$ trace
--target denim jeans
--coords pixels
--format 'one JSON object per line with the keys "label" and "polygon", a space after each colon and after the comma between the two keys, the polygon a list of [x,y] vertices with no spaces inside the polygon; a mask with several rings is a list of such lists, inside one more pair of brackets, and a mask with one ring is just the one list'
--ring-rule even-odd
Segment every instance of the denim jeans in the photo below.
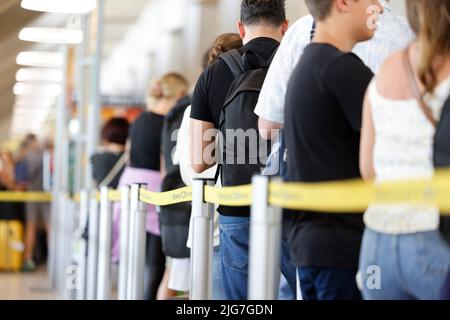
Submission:
{"label": "denim jeans", "polygon": [[361,250],[359,271],[364,298],[370,300],[411,300],[415,299],[432,300],[439,299],[450,265],[450,248],[438,231],[401,235],[392,235],[380,233],[366,228],[364,235]]}
{"label": "denim jeans", "polygon": [[281,249],[281,259],[280,263],[281,275],[284,281],[280,281],[280,287],[278,295],[278,300],[297,300],[297,288],[296,269],[295,265],[291,261],[290,256],[290,252],[288,243],[284,240],[282,240]]}
{"label": "denim jeans", "polygon": [[219,246],[215,246],[213,251],[212,268],[212,300],[225,300],[226,298],[224,292],[222,283],[221,266],[221,259],[219,250]]}
{"label": "denim jeans", "polygon": [[[221,267],[223,288],[227,299],[232,300],[247,300],[249,248],[249,235],[250,217],[234,217],[219,215],[220,233],[220,245]],[[282,250],[282,257],[280,265],[281,271],[289,283],[294,298],[296,285],[295,278],[295,269],[286,255],[287,250]]]}
{"label": "denim jeans", "polygon": [[356,283],[356,269],[334,268],[308,267],[299,267],[298,272],[303,300],[361,300],[361,294]]}

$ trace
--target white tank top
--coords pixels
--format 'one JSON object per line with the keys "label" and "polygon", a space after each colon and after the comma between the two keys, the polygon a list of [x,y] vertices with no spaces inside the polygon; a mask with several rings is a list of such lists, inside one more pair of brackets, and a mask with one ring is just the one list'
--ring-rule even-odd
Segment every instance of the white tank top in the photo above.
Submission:
{"label": "white tank top", "polygon": [[[433,145],[435,129],[426,117],[415,99],[401,100],[387,99],[380,95],[374,79],[369,86],[369,96],[376,135],[374,150],[374,166],[376,174],[376,183],[397,180],[403,180],[432,177],[434,173],[433,158]],[[373,205],[369,207],[364,216],[366,226],[376,231],[391,234],[404,234],[436,230],[439,226],[439,211],[436,207],[411,205],[406,203],[393,205]],[[427,94],[424,98],[426,103],[432,110],[435,119],[440,119],[443,106],[450,94],[450,77],[438,85],[433,94]]]}

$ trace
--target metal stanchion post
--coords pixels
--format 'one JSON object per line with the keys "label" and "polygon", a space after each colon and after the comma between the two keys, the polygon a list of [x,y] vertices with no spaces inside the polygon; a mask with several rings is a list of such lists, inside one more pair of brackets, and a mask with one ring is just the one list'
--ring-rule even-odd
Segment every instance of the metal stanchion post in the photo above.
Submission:
{"label": "metal stanchion post", "polygon": [[96,198],[96,191],[90,194],[91,199],[90,200],[89,221],[88,240],[88,248],[87,271],[87,291],[86,296],[88,300],[95,300],[97,291],[97,274],[98,252],[98,227],[99,223],[98,202]]}
{"label": "metal stanchion post", "polygon": [[76,218],[75,214],[76,210],[76,204],[72,199],[68,198],[66,200],[66,214],[65,229],[66,239],[64,249],[65,247],[65,253],[64,257],[65,263],[65,282],[64,280],[65,287],[65,299],[75,299],[76,289],[77,289],[72,280],[74,269],[73,261],[72,260],[74,249],[74,235]]}
{"label": "metal stanchion post", "polygon": [[77,260],[78,280],[77,300],[82,300],[86,299],[86,271],[87,253],[86,251],[87,247],[87,243],[83,236],[88,219],[89,207],[89,193],[85,190],[80,191],[80,214],[79,218],[77,236],[79,243],[77,255],[76,260]]}
{"label": "metal stanchion post", "polygon": [[100,198],[99,241],[98,268],[97,275],[97,300],[108,300],[110,297],[110,274],[111,242],[112,222],[111,203],[109,200],[109,188],[105,186],[101,188]]}
{"label": "metal stanchion post", "polygon": [[255,176],[252,181],[253,189],[253,201],[251,209],[250,241],[249,256],[249,279],[248,294],[249,300],[276,300],[279,286],[280,272],[279,266],[280,262],[281,244],[281,209],[269,206],[268,202],[269,190],[269,178],[264,176]]}
{"label": "metal stanchion post", "polygon": [[120,245],[119,267],[118,290],[118,300],[127,300],[127,278],[128,270],[127,268],[130,257],[129,252],[129,236],[130,214],[129,208],[130,202],[130,188],[127,186],[123,186],[121,189],[121,201],[120,224],[120,239],[119,237]]}
{"label": "metal stanchion post", "polygon": [[59,200],[58,198],[60,212],[59,212],[60,218],[58,228],[59,237],[58,248],[58,274],[59,284],[57,288],[58,295],[63,299],[68,300],[66,283],[67,277],[67,262],[66,258],[67,248],[67,242],[68,238],[67,235],[67,221],[69,214],[68,210],[66,194],[61,194]]}
{"label": "metal stanchion post", "polygon": [[133,204],[131,213],[133,224],[130,224],[132,232],[129,234],[132,238],[132,249],[130,257],[132,261],[132,280],[131,284],[132,288],[131,293],[131,300],[144,300],[144,275],[145,267],[146,245],[146,229],[147,205],[143,202],[139,200],[139,192],[141,188],[146,188],[147,184],[133,184],[131,188],[131,203]]}
{"label": "metal stanchion post", "polygon": [[[204,203],[204,187],[206,184],[206,180],[195,179],[193,183],[192,216],[193,218],[193,234],[191,253],[191,273],[190,300],[207,300],[211,298],[212,288],[212,267],[213,245],[213,228],[214,204]],[[213,184],[210,180],[207,184]]]}
{"label": "metal stanchion post", "polygon": [[134,266],[135,262],[133,259],[133,254],[135,245],[134,242],[134,229],[139,198],[138,194],[134,198],[131,191],[132,187],[130,189],[130,196],[129,215],[128,238],[128,251],[127,260],[125,261],[126,265],[127,275],[126,300],[133,300],[133,288]]}

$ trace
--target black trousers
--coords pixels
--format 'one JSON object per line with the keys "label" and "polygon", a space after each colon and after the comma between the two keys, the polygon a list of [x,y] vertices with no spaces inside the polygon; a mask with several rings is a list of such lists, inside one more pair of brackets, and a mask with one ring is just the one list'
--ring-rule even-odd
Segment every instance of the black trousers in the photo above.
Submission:
{"label": "black trousers", "polygon": [[146,261],[144,279],[145,284],[144,299],[149,300],[155,300],[156,298],[158,289],[164,274],[166,261],[165,256],[162,250],[162,246],[161,237],[154,235],[150,233],[146,233]]}

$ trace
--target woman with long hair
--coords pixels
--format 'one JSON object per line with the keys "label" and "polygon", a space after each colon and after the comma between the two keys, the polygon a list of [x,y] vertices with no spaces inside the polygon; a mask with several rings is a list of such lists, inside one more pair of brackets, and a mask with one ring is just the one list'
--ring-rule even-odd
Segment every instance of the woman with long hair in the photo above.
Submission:
{"label": "woman with long hair", "polygon": [[[439,121],[443,107],[450,93],[450,0],[407,0],[408,19],[417,37],[405,50],[395,54],[384,63],[378,76],[373,80],[368,89],[364,108],[360,163],[362,176],[367,180],[374,180],[380,182],[426,178],[431,178],[434,174],[433,155],[433,144],[436,125]],[[398,204],[373,204],[366,212],[364,218],[366,229],[363,239],[360,257],[360,276],[364,299],[438,299],[450,265],[450,248],[439,231],[439,209],[433,206],[400,203]]]}

